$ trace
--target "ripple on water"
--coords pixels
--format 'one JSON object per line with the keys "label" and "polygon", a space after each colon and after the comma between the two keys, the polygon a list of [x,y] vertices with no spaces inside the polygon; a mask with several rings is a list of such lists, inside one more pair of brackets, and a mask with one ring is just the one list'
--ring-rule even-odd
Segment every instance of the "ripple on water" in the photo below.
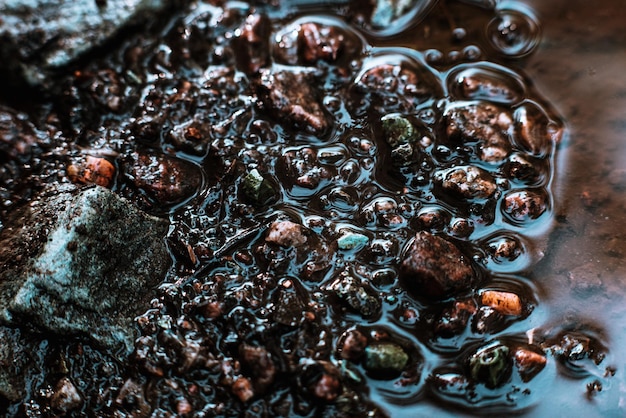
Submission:
{"label": "ripple on water", "polygon": [[509,57],[522,57],[532,52],[536,47],[540,40],[540,26],[537,20],[531,11],[516,5],[516,8],[501,9],[496,11],[496,16],[491,20],[487,26],[487,38],[491,45],[498,52]]}

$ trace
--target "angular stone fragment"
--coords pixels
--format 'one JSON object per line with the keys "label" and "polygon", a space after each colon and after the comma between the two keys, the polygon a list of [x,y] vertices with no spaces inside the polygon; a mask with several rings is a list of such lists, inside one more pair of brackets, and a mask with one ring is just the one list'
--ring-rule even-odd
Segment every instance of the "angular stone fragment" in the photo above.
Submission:
{"label": "angular stone fragment", "polygon": [[304,232],[304,230],[302,226],[291,221],[285,220],[281,221],[277,221],[271,224],[266,237],[266,242],[279,245],[283,247],[298,247],[306,243],[308,239]]}
{"label": "angular stone fragment", "polygon": [[328,290],[334,293],[341,301],[352,309],[360,314],[364,317],[371,317],[378,314],[381,307],[381,303],[373,291],[370,289],[358,279],[343,271],[333,282],[328,285]]}
{"label": "angular stone fragment", "polygon": [[262,70],[260,81],[257,86],[257,91],[263,105],[274,117],[295,127],[321,136],[330,128],[331,122],[319,97],[319,93],[314,89],[309,81],[310,75],[304,72]]}
{"label": "angular stone fragment", "polygon": [[435,173],[435,179],[440,183],[444,190],[454,193],[468,199],[475,198],[483,199],[491,197],[497,191],[497,186],[495,180],[491,174],[484,170],[474,166],[462,166]]}
{"label": "angular stone fragment", "polygon": [[511,152],[511,138],[513,134],[514,126],[513,118],[510,111],[489,103],[482,102],[477,104],[458,105],[449,109],[445,112],[446,125],[446,133],[451,140],[465,142],[478,142],[478,152],[481,160],[493,163],[503,161]]}
{"label": "angular stone fragment", "polygon": [[251,203],[257,206],[262,206],[274,197],[275,192],[271,184],[261,175],[257,169],[252,169],[249,174],[244,177],[242,185],[242,189],[245,196]]}
{"label": "angular stone fragment", "polygon": [[167,221],[144,214],[109,190],[100,186],[81,190],[70,188],[45,195],[29,206],[17,211],[0,235],[0,322],[22,326],[28,324],[34,328],[60,335],[86,335],[103,346],[131,348],[134,338],[132,327],[134,317],[146,307],[153,294],[152,289],[161,282],[170,261],[164,240],[168,227]]}
{"label": "angular stone fragment", "polygon": [[275,43],[273,47],[274,58],[278,63],[292,65],[314,65],[321,61],[343,65],[350,61],[357,54],[363,51],[363,40],[340,20],[325,16],[318,19],[312,18],[307,16],[296,20],[278,31],[274,37]]}
{"label": "angular stone fragment", "polygon": [[2,19],[0,19],[0,67],[7,75],[18,74],[32,85],[48,85],[54,72],[66,66],[95,47],[103,45],[110,40],[124,28],[150,18],[155,13],[163,10],[173,1],[169,0],[79,0],[75,1],[67,0],[54,1],[46,0],[8,0],[2,2]]}
{"label": "angular stone fragment", "polygon": [[406,257],[401,266],[401,276],[409,290],[417,295],[440,299],[470,288],[475,279],[475,273],[468,258],[452,243],[442,238],[425,231],[421,231],[416,234],[415,239],[410,247]]}

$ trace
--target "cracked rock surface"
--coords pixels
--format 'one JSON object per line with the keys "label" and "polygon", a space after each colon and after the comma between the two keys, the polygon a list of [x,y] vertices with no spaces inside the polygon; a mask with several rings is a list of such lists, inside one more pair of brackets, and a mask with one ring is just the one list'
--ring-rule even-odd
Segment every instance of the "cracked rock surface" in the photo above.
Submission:
{"label": "cracked rock surface", "polygon": [[10,325],[25,324],[60,335],[87,335],[98,344],[108,347],[132,346],[134,339],[132,324],[133,318],[145,309],[153,293],[153,289],[161,282],[170,261],[163,238],[168,230],[168,221],[144,214],[126,201],[107,189],[98,186],[82,190],[70,189],[44,197],[17,213],[0,235],[0,321]]}

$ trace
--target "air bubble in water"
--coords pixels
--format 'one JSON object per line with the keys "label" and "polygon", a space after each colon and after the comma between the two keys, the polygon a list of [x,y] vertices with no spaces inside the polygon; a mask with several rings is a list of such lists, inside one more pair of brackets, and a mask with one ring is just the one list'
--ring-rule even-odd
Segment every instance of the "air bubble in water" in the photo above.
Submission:
{"label": "air bubble in water", "polygon": [[489,22],[487,29],[488,40],[495,49],[505,55],[512,57],[521,57],[532,52],[539,42],[540,32],[540,28],[538,22],[529,12],[510,9],[498,10],[496,17]]}

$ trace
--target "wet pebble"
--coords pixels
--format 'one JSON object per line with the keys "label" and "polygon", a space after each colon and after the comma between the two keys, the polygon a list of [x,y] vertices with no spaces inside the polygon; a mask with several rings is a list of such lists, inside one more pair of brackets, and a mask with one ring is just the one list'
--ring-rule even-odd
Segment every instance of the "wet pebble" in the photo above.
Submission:
{"label": "wet pebble", "polygon": [[503,211],[514,223],[518,223],[536,219],[548,210],[548,198],[543,190],[523,190],[511,192],[505,195],[503,202]]}
{"label": "wet pebble", "polygon": [[179,203],[193,196],[198,190],[202,183],[202,175],[199,167],[189,162],[170,156],[146,150],[131,154],[130,161],[125,163],[126,172],[133,185],[160,204],[165,205]]}
{"label": "wet pebble", "polygon": [[355,276],[343,271],[335,280],[328,285],[328,290],[332,292],[342,301],[355,311],[359,313],[364,317],[371,317],[377,315],[381,308],[381,303],[378,297],[369,287],[364,284]]}
{"label": "wet pebble", "polygon": [[440,183],[442,188],[447,192],[453,193],[468,199],[474,198],[485,199],[493,196],[497,189],[495,179],[486,171],[480,168],[473,166],[462,166],[435,173],[434,178]]}
{"label": "wet pebble", "polygon": [[364,367],[371,373],[375,375],[390,376],[397,376],[404,370],[409,360],[409,356],[401,346],[392,342],[379,342],[369,344],[365,349]]}
{"label": "wet pebble", "polygon": [[315,88],[315,83],[310,82],[311,75],[302,71],[274,70],[262,70],[256,89],[264,109],[270,113],[278,120],[316,135],[324,135],[329,129],[332,123],[321,101],[319,92]]}
{"label": "wet pebble", "polygon": [[472,379],[483,384],[487,387],[493,389],[501,385],[511,376],[512,368],[512,360],[509,347],[498,342],[494,342],[481,348],[469,357],[468,364],[469,372]]}
{"label": "wet pebble", "polygon": [[417,296],[439,299],[470,288],[475,282],[475,273],[469,260],[453,243],[428,232],[423,231],[417,233],[413,242],[407,251],[406,256],[401,265],[401,277],[408,289]]}
{"label": "wet pebble", "polygon": [[478,142],[478,155],[482,161],[494,163],[502,161],[511,153],[511,144],[510,140],[514,127],[513,118],[510,111],[492,104],[484,102],[473,104],[461,105],[456,104],[445,111],[446,131],[447,135],[452,141],[469,142]]}

